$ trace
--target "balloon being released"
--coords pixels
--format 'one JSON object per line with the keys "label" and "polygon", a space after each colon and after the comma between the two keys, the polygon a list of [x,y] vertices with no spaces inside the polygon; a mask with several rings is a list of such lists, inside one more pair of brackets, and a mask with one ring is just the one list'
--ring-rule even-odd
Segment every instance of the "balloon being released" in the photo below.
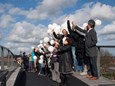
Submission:
{"label": "balloon being released", "polygon": [[98,20],[95,20],[96,25],[99,25],[97,26],[101,25],[102,21],[101,23],[101,20],[97,19]]}
{"label": "balloon being released", "polygon": [[48,49],[48,51],[52,53],[54,51],[54,47],[53,46],[49,46]]}
{"label": "balloon being released", "polygon": [[54,45],[55,41],[53,40],[51,40],[50,43],[52,45]]}
{"label": "balloon being released", "polygon": [[45,43],[49,42],[51,40],[47,37],[45,37],[44,40]]}

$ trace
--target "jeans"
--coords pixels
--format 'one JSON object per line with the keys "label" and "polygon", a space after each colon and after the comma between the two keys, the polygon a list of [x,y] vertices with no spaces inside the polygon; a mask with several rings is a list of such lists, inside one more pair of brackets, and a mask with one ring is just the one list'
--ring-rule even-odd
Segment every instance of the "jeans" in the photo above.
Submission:
{"label": "jeans", "polygon": [[75,49],[76,49],[73,45],[72,47],[72,51],[73,59],[74,65],[73,63],[74,69],[74,71],[77,71],[77,61],[75,53]]}
{"label": "jeans", "polygon": [[77,62],[77,70],[78,72],[82,72],[83,70],[83,64],[79,59],[78,57]]}

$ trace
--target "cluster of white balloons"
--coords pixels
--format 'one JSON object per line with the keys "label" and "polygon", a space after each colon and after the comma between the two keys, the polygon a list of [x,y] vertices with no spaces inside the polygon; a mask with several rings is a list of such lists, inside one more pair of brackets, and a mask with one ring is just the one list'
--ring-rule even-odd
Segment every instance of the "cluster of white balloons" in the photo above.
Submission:
{"label": "cluster of white balloons", "polygon": [[52,30],[54,30],[55,33],[58,34],[60,33],[60,27],[61,29],[60,25],[58,25],[55,23],[51,24],[49,24],[48,27],[48,31],[46,31],[50,34],[52,34]]}
{"label": "cluster of white balloons", "polygon": [[[53,23],[48,25],[48,29],[47,33],[50,34],[51,37],[53,31],[57,34],[61,34],[62,33],[62,29],[66,29],[68,31],[67,26],[67,21],[66,21],[61,25],[57,25],[59,24]],[[53,44],[54,46],[55,42],[52,38],[46,37],[45,36],[43,40],[40,40],[40,44],[36,47],[41,48],[45,46],[43,45],[46,45],[49,41],[50,45],[48,48],[48,51],[52,53],[54,49]],[[100,21],[102,20],[96,19],[95,22],[97,26],[101,25],[102,22]],[[87,25],[87,23],[84,23],[82,26],[83,30]],[[70,25],[71,26],[72,26],[71,22]],[[31,48],[34,49],[34,47]],[[68,32],[68,33],[69,33],[70,32]],[[40,48],[40,50],[41,50],[41,49]]]}

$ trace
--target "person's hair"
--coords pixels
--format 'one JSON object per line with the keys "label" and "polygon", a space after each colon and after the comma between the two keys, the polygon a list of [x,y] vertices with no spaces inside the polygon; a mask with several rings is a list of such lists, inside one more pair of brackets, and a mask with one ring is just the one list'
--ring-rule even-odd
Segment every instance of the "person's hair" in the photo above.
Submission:
{"label": "person's hair", "polygon": [[91,28],[94,28],[95,26],[95,21],[92,19],[91,18],[88,22],[88,26],[89,24]]}
{"label": "person's hair", "polygon": [[73,43],[71,38],[66,38],[66,40],[70,46],[72,43]]}
{"label": "person's hair", "polygon": [[23,52],[23,54],[26,54],[26,52]]}

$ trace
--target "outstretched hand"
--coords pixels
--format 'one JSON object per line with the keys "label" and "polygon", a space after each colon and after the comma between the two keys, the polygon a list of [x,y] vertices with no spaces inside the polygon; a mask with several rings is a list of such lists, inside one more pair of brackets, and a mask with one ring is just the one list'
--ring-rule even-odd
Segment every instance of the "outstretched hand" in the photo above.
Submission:
{"label": "outstretched hand", "polygon": [[67,15],[66,18],[66,20],[69,20],[69,15]]}
{"label": "outstretched hand", "polygon": [[72,23],[72,30],[75,31],[75,24],[73,20]]}

